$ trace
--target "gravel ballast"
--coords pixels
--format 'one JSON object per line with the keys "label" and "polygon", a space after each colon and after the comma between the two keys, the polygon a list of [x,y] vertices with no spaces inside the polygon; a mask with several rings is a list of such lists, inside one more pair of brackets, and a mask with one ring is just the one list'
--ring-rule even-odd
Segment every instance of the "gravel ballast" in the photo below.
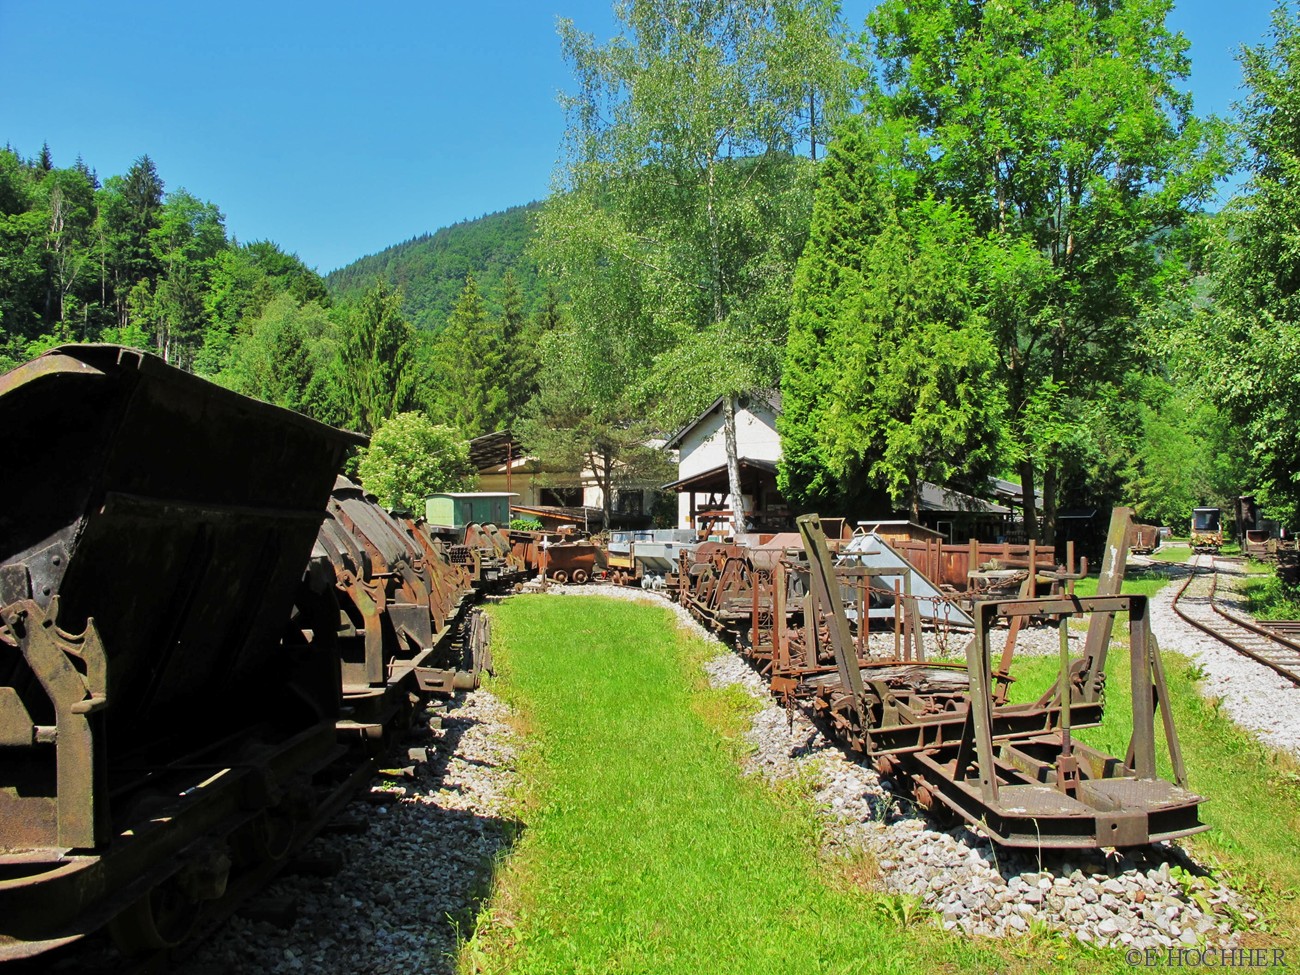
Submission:
{"label": "gravel ballast", "polygon": [[[1158,567],[1174,576],[1151,600],[1152,629],[1162,649],[1176,651],[1198,663],[1206,673],[1200,685],[1206,698],[1222,700],[1223,709],[1240,726],[1254,732],[1268,745],[1300,756],[1300,688],[1270,668],[1230,648],[1179,618],[1172,608],[1172,602],[1189,567],[1168,564]],[[1219,602],[1238,615],[1250,618],[1244,609],[1223,587],[1224,579],[1240,572],[1236,565],[1221,561],[1218,566],[1225,574],[1221,576]]]}
{"label": "gravel ballast", "polygon": [[519,741],[507,720],[509,710],[485,689],[468,692],[447,706],[440,735],[426,744],[437,749],[430,762],[417,764],[414,779],[377,777],[366,794],[350,804],[344,815],[369,824],[360,835],[325,834],[312,841],[305,854],[343,854],[346,864],[334,877],[286,875],[277,880],[260,899],[293,898],[298,918],[289,928],[236,916],[177,970],[184,975],[218,975],[235,971],[337,973],[455,973],[458,935],[469,935],[480,897],[485,895],[495,860],[505,850],[515,831],[507,816],[507,794],[515,779],[514,761]]}

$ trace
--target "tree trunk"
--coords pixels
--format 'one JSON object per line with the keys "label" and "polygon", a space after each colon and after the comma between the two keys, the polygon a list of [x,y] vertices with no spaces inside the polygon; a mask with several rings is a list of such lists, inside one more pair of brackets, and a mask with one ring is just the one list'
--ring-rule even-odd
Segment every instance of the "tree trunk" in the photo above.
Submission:
{"label": "tree trunk", "polygon": [[909,505],[910,519],[915,523],[920,524],[919,513],[920,489],[920,483],[919,479],[913,479],[909,484]]}
{"label": "tree trunk", "polygon": [[1021,478],[1026,541],[1038,538],[1038,524],[1034,486],[1034,464],[1032,458],[1026,458],[1020,462],[1019,466]]}
{"label": "tree trunk", "polygon": [[729,393],[723,398],[724,438],[729,486],[731,495],[731,504],[733,527],[734,532],[744,531],[748,512],[745,507],[744,498],[741,482],[735,424],[736,400],[735,394]]}
{"label": "tree trunk", "polygon": [[810,88],[808,97],[809,103],[809,127],[810,149],[810,158],[814,163],[817,158],[816,123],[815,110],[815,86]]}
{"label": "tree trunk", "polygon": [[[588,463],[595,477],[602,496],[602,510],[603,528],[608,531],[612,515],[612,462],[609,454],[604,452],[594,452],[588,455]],[[585,498],[581,498],[581,503],[585,506]]]}
{"label": "tree trunk", "polygon": [[1043,469],[1044,519],[1044,543],[1050,545],[1054,545],[1057,517],[1057,488],[1058,472],[1055,464],[1047,464]]}

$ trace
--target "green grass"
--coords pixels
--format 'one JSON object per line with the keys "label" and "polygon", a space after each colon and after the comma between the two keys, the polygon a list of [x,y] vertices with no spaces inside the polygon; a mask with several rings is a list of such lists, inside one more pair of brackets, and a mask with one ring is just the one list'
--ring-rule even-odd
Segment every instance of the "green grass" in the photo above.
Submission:
{"label": "green grass", "polygon": [[1121,954],[1069,946],[1047,935],[1000,943],[948,936],[926,921],[915,900],[871,894],[861,884],[872,874],[871,860],[829,861],[819,851],[819,819],[798,785],[776,790],[740,773],[741,741],[753,704],[743,693],[707,689],[698,664],[714,650],[675,627],[662,608],[594,598],[532,596],[494,606],[494,654],[500,673],[493,686],[515,709],[530,741],[522,759],[517,814],[525,824],[520,840],[497,874],[492,895],[459,959],[462,972],[555,973],[832,973],[1126,971]]}
{"label": "green grass", "polygon": [[[1145,595],[1149,598],[1153,596],[1170,581],[1170,576],[1160,572],[1136,570],[1128,570],[1120,591],[1125,594]],[[1097,595],[1098,575],[1090,575],[1075,582],[1075,595],[1082,597],[1089,597]]]}
{"label": "green grass", "polygon": [[1257,618],[1267,620],[1300,619],[1300,593],[1294,588],[1285,584],[1270,573],[1266,575],[1257,572],[1254,576],[1238,583],[1236,588],[1246,599],[1248,611]]}
{"label": "green grass", "polygon": [[[1267,930],[1247,934],[1247,944],[1286,946],[1300,952],[1300,802],[1300,768],[1294,760],[1261,744],[1256,738],[1236,725],[1221,709],[1219,700],[1203,698],[1196,685],[1203,673],[1188,659],[1168,649],[1163,651],[1167,681],[1190,787],[1209,801],[1202,806],[1202,817],[1213,829],[1184,841],[1201,862],[1214,866],[1219,876],[1247,894],[1266,914]],[[1081,741],[1119,756],[1126,754],[1131,727],[1131,687],[1127,647],[1112,646],[1108,668],[1105,718],[1099,727],[1076,732]],[[1059,664],[1054,658],[1022,658],[1015,663],[1010,699],[1017,702],[1037,699],[1053,683]],[[1172,776],[1160,722],[1157,714],[1157,754],[1161,775]]]}
{"label": "green grass", "polygon": [[1194,555],[1190,544],[1176,544],[1165,542],[1151,557],[1155,560],[1174,563],[1186,563]]}

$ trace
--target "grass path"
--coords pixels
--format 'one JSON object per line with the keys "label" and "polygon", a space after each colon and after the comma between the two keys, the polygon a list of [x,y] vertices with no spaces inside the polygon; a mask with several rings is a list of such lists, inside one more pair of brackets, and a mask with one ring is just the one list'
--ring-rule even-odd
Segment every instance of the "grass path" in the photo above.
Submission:
{"label": "grass path", "polygon": [[1119,960],[1045,942],[1001,947],[948,936],[927,925],[902,928],[865,893],[819,859],[817,816],[791,789],[781,794],[739,773],[737,733],[746,717],[735,696],[703,687],[698,664],[713,650],[675,627],[667,610],[592,597],[525,597],[495,607],[493,637],[500,675],[494,689],[514,706],[532,745],[525,751],[520,812],[524,830],[460,959],[462,971],[526,973],[864,973],[1038,971],[1046,964],[1056,971],[1125,970]]}

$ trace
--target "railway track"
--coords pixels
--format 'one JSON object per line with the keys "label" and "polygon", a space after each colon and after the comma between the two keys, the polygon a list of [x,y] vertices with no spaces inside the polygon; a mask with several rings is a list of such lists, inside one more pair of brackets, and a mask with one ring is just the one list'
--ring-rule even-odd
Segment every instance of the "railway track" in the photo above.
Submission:
{"label": "railway track", "polygon": [[[1191,571],[1174,597],[1173,608],[1180,618],[1237,651],[1268,667],[1300,686],[1300,642],[1230,612],[1215,603],[1220,573],[1214,564],[1214,556],[1198,555],[1189,565]],[[1209,566],[1203,569],[1201,562],[1204,558],[1209,560]]]}

